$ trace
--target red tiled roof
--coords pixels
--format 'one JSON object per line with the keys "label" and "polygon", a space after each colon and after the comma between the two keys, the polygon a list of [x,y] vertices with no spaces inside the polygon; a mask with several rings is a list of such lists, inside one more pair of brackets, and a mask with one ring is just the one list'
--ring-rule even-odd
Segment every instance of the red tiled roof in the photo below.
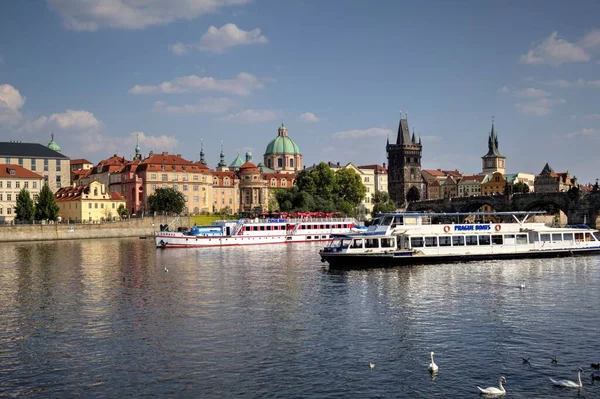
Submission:
{"label": "red tiled roof", "polygon": [[71,160],[70,161],[70,165],[86,164],[90,164],[92,165],[94,164],[86,159],[73,159]]}
{"label": "red tiled roof", "polygon": [[[82,194],[89,194],[89,184],[85,186],[72,186],[62,187],[55,193],[55,197],[57,202],[68,201],[77,201],[81,199]],[[115,192],[110,192],[110,199],[124,201],[124,199],[119,193]]]}
{"label": "red tiled roof", "polygon": [[433,176],[438,176],[442,177],[447,175],[442,171],[440,170],[422,170],[422,171],[427,173]]}
{"label": "red tiled roof", "polygon": [[485,179],[486,175],[464,175],[461,180],[461,182],[467,182],[472,181],[477,182],[481,182]]}
{"label": "red tiled roof", "polygon": [[70,173],[80,178],[84,177],[88,175],[92,172],[92,169],[80,169],[78,170],[74,170]]}
{"label": "red tiled roof", "polygon": [[[5,164],[0,166],[0,177],[7,178],[26,178],[39,179],[43,179],[43,176],[15,164]],[[11,174],[11,171],[15,172]]]}

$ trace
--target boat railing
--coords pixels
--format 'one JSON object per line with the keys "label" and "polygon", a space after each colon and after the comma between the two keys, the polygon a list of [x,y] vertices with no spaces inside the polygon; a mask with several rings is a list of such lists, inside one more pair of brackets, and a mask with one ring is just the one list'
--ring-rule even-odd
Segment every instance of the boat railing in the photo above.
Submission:
{"label": "boat railing", "polygon": [[248,219],[244,220],[244,224],[253,224],[262,223],[260,224],[268,223],[276,221],[278,222],[293,223],[320,223],[324,222],[329,223],[354,223],[357,221],[353,218],[329,218],[325,217],[321,218],[307,217],[309,218],[289,218],[267,219]]}
{"label": "boat railing", "polygon": [[240,230],[244,225],[247,221],[246,219],[239,219],[233,228],[231,232],[232,237],[233,236],[238,234]]}

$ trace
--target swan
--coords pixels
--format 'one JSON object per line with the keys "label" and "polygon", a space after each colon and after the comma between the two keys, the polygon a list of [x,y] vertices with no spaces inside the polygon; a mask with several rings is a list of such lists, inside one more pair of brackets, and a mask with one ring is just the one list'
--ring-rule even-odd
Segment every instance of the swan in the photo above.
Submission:
{"label": "swan", "polygon": [[433,350],[430,354],[431,358],[431,362],[428,367],[428,370],[431,372],[437,372],[439,368],[438,367],[434,361],[434,354]]}
{"label": "swan", "polygon": [[168,273],[169,271],[165,266],[164,271],[164,272]]}
{"label": "swan", "polygon": [[375,364],[373,363],[371,363],[369,364],[371,369],[373,369],[375,366]]}
{"label": "swan", "polygon": [[503,386],[503,382],[507,382],[506,381],[505,377],[501,376],[499,380],[499,387],[490,387],[483,389],[478,386],[477,387],[480,393],[480,394],[498,396],[504,395],[506,392]]}
{"label": "swan", "polygon": [[581,374],[583,371],[583,369],[579,367],[578,376],[578,381],[577,383],[573,381],[569,380],[555,380],[551,378],[550,379],[553,384],[553,385],[562,387],[575,388],[582,388]]}

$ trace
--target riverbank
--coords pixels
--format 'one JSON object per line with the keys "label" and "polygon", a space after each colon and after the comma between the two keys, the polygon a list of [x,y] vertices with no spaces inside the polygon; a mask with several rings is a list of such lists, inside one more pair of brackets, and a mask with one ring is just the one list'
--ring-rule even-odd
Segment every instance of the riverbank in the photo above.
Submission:
{"label": "riverbank", "polygon": [[173,217],[162,216],[152,217],[138,218],[121,221],[96,224],[70,224],[66,223],[54,224],[28,225],[12,225],[0,226],[0,242],[40,241],[61,240],[134,237],[145,236],[153,236],[154,232],[158,230],[161,224],[167,224],[172,222],[171,228],[190,225],[189,217],[182,217],[178,220],[173,222]]}

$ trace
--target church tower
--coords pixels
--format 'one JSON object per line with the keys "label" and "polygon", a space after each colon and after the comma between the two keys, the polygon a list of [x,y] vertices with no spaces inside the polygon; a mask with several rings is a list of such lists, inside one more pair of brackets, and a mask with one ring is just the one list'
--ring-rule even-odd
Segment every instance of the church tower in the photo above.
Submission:
{"label": "church tower", "polygon": [[482,157],[482,170],[481,174],[492,174],[496,172],[500,172],[504,176],[506,167],[505,163],[506,157],[500,154],[498,147],[498,137],[494,127],[494,122],[492,118],[492,125],[490,133],[488,139],[488,150],[487,154]]}
{"label": "church tower", "polygon": [[421,167],[422,147],[420,137],[417,143],[414,132],[411,139],[408,125],[407,116],[403,120],[401,115],[398,130],[396,144],[390,144],[389,139],[386,147],[388,162],[388,190],[391,198],[399,208],[406,206],[408,202],[413,201],[420,200],[423,186],[423,182],[421,174]]}

